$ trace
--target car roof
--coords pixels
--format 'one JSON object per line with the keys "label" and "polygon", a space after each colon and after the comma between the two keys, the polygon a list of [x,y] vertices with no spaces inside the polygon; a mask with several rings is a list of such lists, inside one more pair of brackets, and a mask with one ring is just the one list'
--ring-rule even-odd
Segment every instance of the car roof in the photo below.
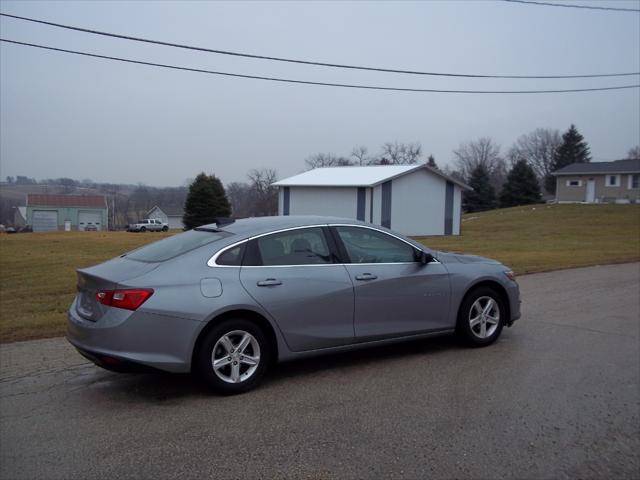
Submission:
{"label": "car roof", "polygon": [[280,216],[254,217],[235,220],[233,223],[223,224],[218,227],[214,224],[204,226],[201,228],[217,228],[234,234],[238,236],[248,237],[262,234],[277,230],[284,229],[316,225],[339,224],[358,224],[367,225],[366,223],[356,220],[338,217],[305,215],[307,216]]}

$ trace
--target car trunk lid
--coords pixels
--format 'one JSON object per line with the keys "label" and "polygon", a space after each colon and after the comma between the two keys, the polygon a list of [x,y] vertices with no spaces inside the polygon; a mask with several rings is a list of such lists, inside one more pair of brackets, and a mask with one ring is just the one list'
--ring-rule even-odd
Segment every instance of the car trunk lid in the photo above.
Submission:
{"label": "car trunk lid", "polygon": [[117,288],[120,283],[143,275],[157,268],[160,263],[148,263],[130,260],[125,257],[119,257],[92,267],[77,270],[77,285],[76,310],[79,315],[90,321],[97,321],[102,317],[109,307],[99,303],[96,298],[96,293],[101,290],[111,290]]}

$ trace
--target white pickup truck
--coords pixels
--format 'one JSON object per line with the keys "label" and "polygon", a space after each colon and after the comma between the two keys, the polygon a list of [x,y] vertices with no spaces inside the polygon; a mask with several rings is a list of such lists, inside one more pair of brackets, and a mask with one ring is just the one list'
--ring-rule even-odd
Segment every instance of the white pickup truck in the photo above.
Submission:
{"label": "white pickup truck", "polygon": [[163,223],[159,220],[155,219],[144,219],[144,220],[128,225],[127,231],[132,232],[160,231],[166,232],[169,228],[167,223]]}

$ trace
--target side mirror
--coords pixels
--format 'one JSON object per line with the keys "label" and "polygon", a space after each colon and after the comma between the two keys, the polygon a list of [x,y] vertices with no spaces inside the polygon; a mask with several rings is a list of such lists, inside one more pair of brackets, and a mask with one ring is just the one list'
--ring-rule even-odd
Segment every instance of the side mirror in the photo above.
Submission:
{"label": "side mirror", "polygon": [[434,257],[429,253],[422,251],[420,251],[419,256],[419,260],[422,265],[425,265],[429,263],[434,260]]}

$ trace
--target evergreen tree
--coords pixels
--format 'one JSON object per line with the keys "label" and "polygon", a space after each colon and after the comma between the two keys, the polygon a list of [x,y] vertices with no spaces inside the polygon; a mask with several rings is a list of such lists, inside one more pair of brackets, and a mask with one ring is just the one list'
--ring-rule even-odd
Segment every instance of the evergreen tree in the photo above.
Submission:
{"label": "evergreen tree", "polygon": [[500,207],[508,207],[536,203],[540,201],[540,187],[535,173],[526,160],[520,159],[514,165],[508,174],[507,179],[500,194]]}
{"label": "evergreen tree", "polygon": [[496,207],[495,191],[490,182],[490,177],[486,168],[482,165],[478,165],[472,172],[467,185],[473,188],[473,191],[468,191],[464,193],[463,202],[463,207],[466,212],[474,212],[492,209]]}
{"label": "evergreen tree", "polygon": [[183,223],[188,230],[202,225],[213,223],[217,217],[228,217],[231,213],[231,208],[221,181],[214,175],[207,175],[201,172],[189,186],[189,190],[185,204],[185,212],[183,218]]}
{"label": "evergreen tree", "polygon": [[[577,131],[576,127],[572,124],[568,130],[562,136],[563,142],[556,151],[553,159],[551,171],[556,171],[568,165],[575,163],[586,163],[591,161],[590,149],[583,136]],[[549,176],[545,178],[545,189],[551,193],[555,193],[556,187],[556,180],[554,176]]]}
{"label": "evergreen tree", "polygon": [[428,166],[435,169],[438,169],[438,167],[433,156],[434,155],[429,155],[427,163]]}

